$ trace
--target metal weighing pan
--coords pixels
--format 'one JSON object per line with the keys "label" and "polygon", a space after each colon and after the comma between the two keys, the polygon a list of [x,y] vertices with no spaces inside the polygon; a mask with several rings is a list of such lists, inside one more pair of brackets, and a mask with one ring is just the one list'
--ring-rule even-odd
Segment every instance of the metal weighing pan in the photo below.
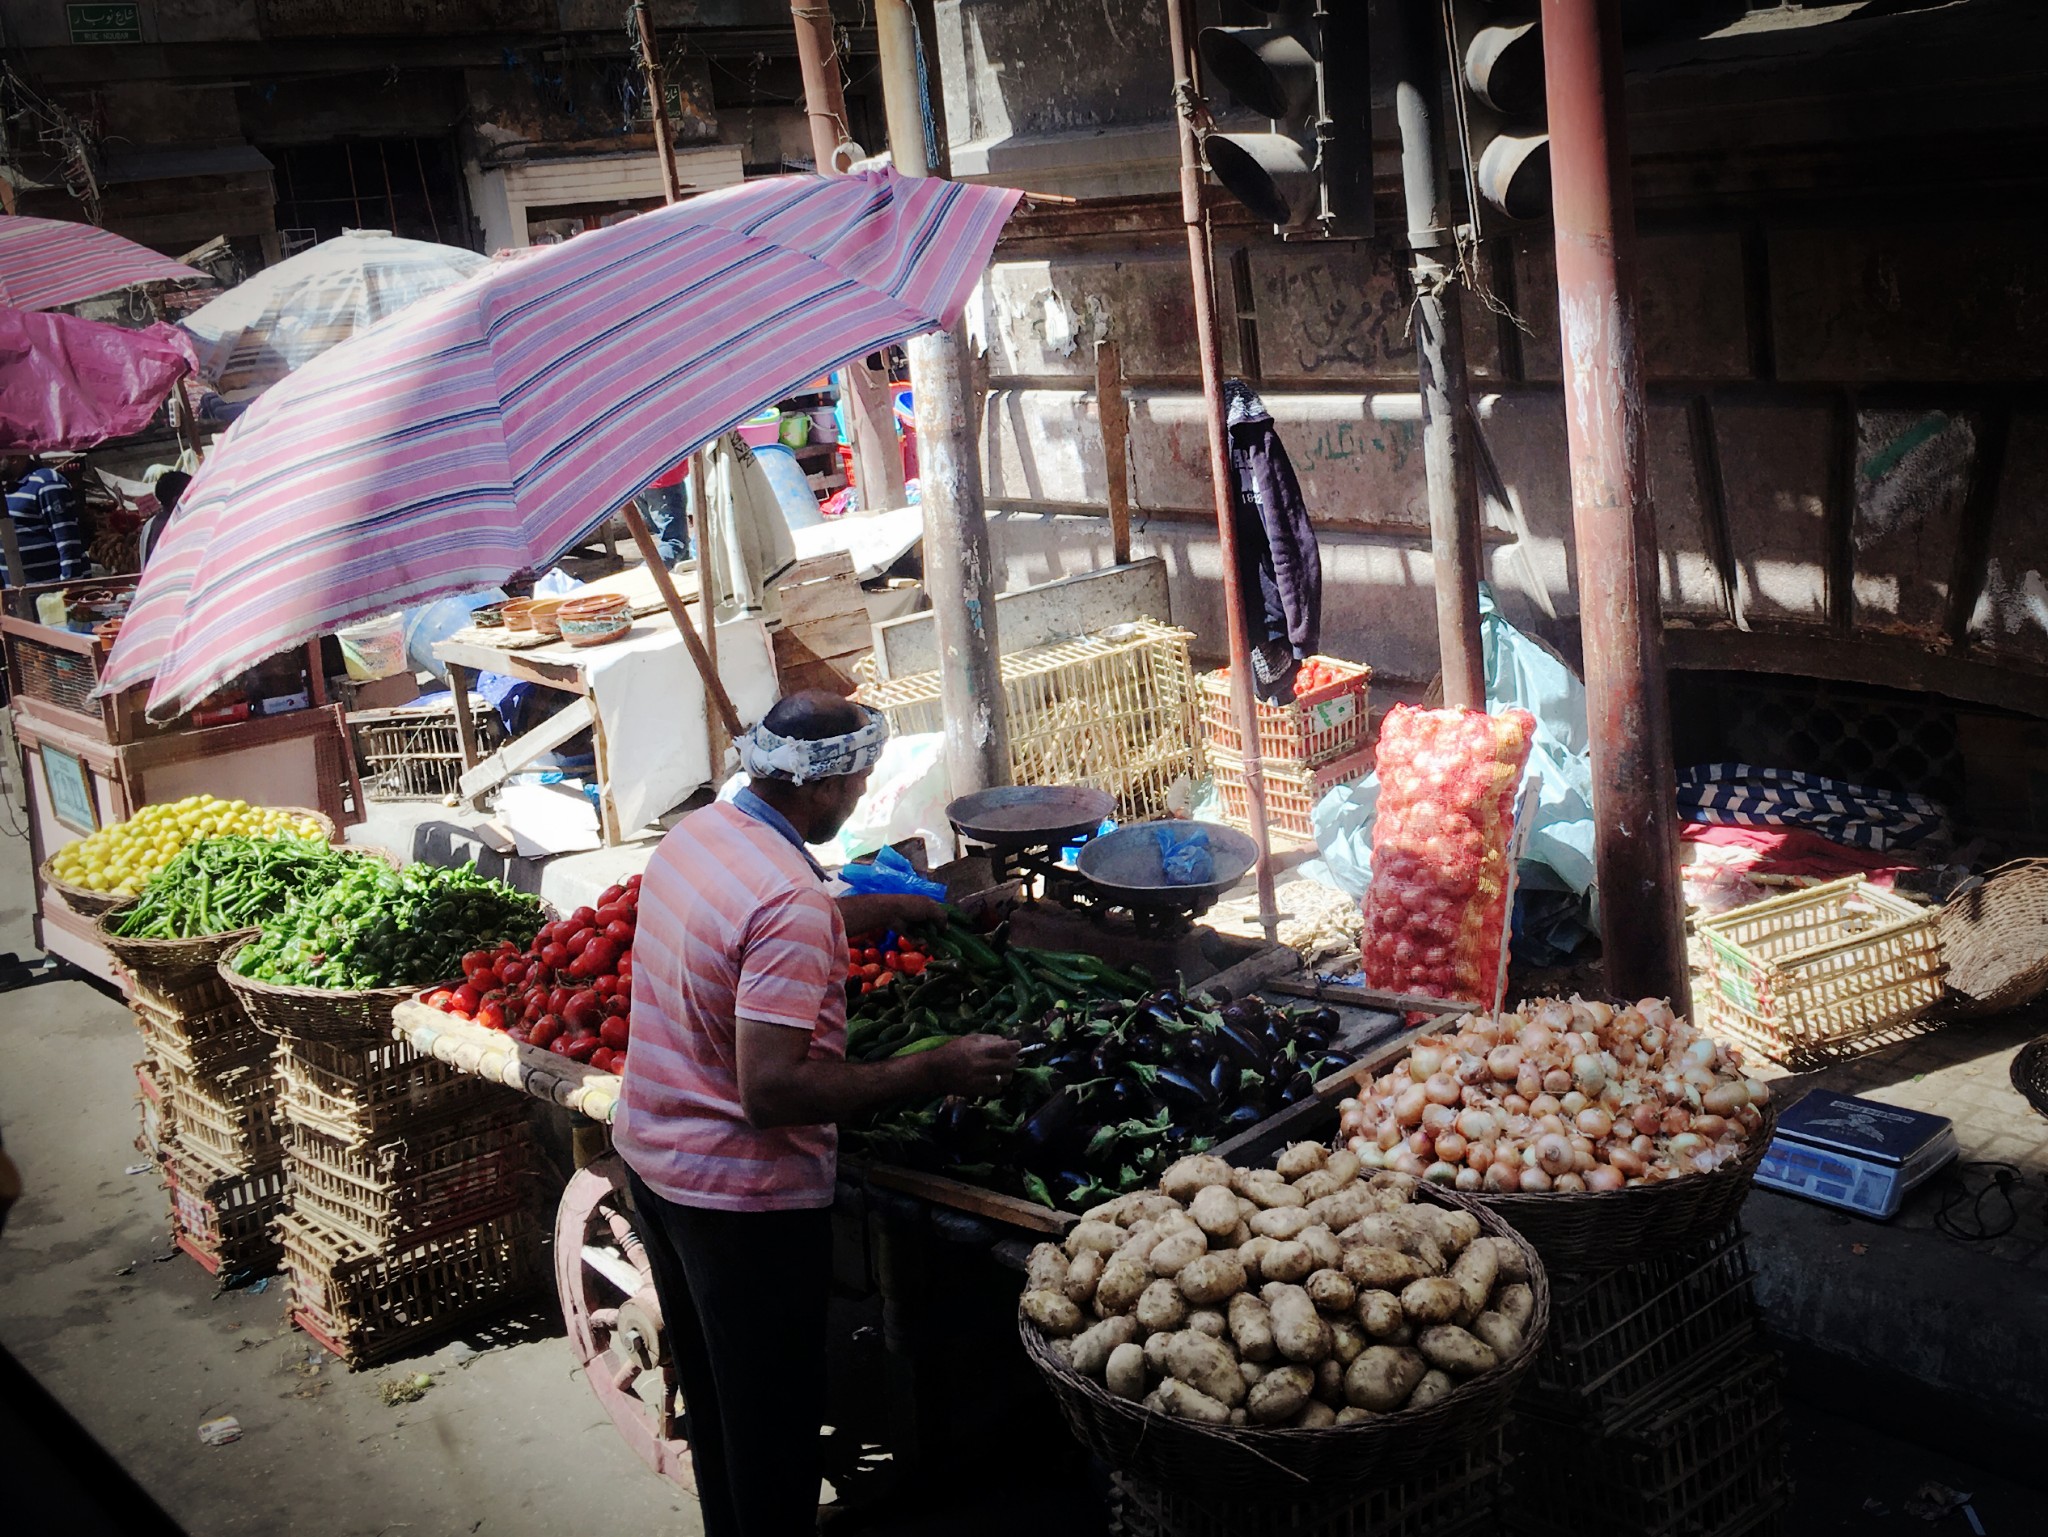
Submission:
{"label": "metal weighing pan", "polygon": [[[1130,824],[1084,845],[1077,855],[1076,868],[1105,897],[1121,906],[1204,910],[1255,865],[1258,847],[1247,834],[1213,822],[1166,821]],[[1153,828],[1160,826],[1182,828],[1199,827],[1206,831],[1217,878],[1201,885],[1167,883],[1160,850]]]}
{"label": "metal weighing pan", "polygon": [[970,842],[1002,851],[1045,846],[1057,847],[1095,830],[1114,809],[1114,799],[1107,791],[1079,786],[1009,786],[992,788],[957,798],[947,805],[946,816],[961,836]]}

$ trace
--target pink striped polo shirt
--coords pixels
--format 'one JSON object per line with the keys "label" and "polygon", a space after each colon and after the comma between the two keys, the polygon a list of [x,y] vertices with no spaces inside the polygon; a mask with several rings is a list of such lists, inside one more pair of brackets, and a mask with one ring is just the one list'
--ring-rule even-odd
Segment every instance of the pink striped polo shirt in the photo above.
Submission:
{"label": "pink striped polo shirt", "polygon": [[754,1129],[746,1122],[738,1096],[735,1019],[741,1016],[809,1030],[812,1057],[844,1057],[846,934],[836,905],[800,851],[777,831],[729,804],[717,803],[688,814],[665,836],[643,877],[633,955],[631,1043],[613,1141],[620,1155],[656,1193],[682,1206],[750,1211],[829,1207],[836,1173],[837,1128],[830,1125]]}

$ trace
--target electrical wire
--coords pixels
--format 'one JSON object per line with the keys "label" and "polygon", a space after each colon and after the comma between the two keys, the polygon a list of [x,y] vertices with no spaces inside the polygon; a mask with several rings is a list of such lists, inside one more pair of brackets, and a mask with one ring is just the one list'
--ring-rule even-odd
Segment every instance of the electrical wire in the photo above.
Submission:
{"label": "electrical wire", "polygon": [[[2022,1177],[2018,1168],[2009,1162],[1985,1160],[1956,1163],[1946,1173],[1943,1199],[1934,1217],[1935,1226],[1946,1235],[1963,1242],[1986,1242],[2009,1234],[2018,1223],[2018,1212],[2011,1193]],[[1972,1189],[1968,1171],[1989,1171],[1989,1179]],[[2003,1207],[2003,1216],[1986,1214],[1986,1201],[1995,1198]]]}

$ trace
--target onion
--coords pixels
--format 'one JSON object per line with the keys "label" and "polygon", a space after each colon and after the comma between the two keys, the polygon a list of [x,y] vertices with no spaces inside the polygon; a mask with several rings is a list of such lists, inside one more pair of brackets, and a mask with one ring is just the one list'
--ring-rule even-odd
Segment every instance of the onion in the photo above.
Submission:
{"label": "onion", "polygon": [[1553,1044],[1553,1032],[1540,1022],[1532,1022],[1520,1030],[1518,1042],[1526,1056],[1540,1057],[1548,1053]]}
{"label": "onion", "polygon": [[1519,1177],[1521,1172],[1518,1166],[1510,1161],[1504,1159],[1495,1162],[1484,1173],[1483,1179],[1485,1191],[1496,1193],[1512,1192],[1520,1188]]}
{"label": "onion", "polygon": [[1566,1137],[1552,1133],[1542,1137],[1535,1145],[1538,1166],[1548,1175],[1555,1176],[1569,1171],[1573,1165],[1573,1151]]}
{"label": "onion", "polygon": [[1363,1161],[1369,1151],[1376,1154],[1377,1149],[1362,1136],[1352,1136],[1346,1143],[1346,1148]]}
{"label": "onion", "polygon": [[1575,995],[1571,1001],[1574,1018],[1584,1024],[1589,1024],[1596,1031],[1604,1030],[1614,1019],[1614,1010],[1607,1004],[1598,1000],[1586,1001]]}
{"label": "onion", "polygon": [[1427,1159],[1432,1155],[1434,1143],[1430,1134],[1425,1130],[1418,1128],[1405,1139],[1404,1147],[1418,1159]]}
{"label": "onion", "polygon": [[1647,1101],[1634,1107],[1630,1115],[1631,1123],[1639,1134],[1648,1135],[1654,1133],[1658,1128],[1662,1112],[1658,1105]]}
{"label": "onion", "polygon": [[1455,1130],[1468,1141],[1477,1141],[1492,1138],[1496,1129],[1495,1119],[1488,1111],[1474,1108],[1465,1110],[1456,1117]]}
{"label": "onion", "polygon": [[1567,1122],[1558,1114],[1552,1113],[1536,1118],[1536,1128],[1539,1134],[1554,1135],[1567,1135]]}
{"label": "onion", "polygon": [[1759,1106],[1769,1103],[1772,1095],[1768,1084],[1763,1081],[1752,1078],[1744,1081],[1749,1097],[1749,1103]]}
{"label": "onion", "polygon": [[1439,1073],[1428,1078],[1423,1086],[1423,1091],[1428,1101],[1435,1104],[1447,1106],[1458,1103],[1460,1090],[1458,1084],[1450,1076]]}
{"label": "onion", "polygon": [[1552,1188],[1559,1193],[1584,1193],[1587,1188],[1584,1178],[1577,1172],[1568,1172],[1557,1177]]}
{"label": "onion", "polygon": [[1555,1097],[1547,1093],[1534,1098],[1529,1105],[1529,1114],[1540,1119],[1558,1114],[1561,1109],[1560,1101]]}
{"label": "onion", "polygon": [[1712,1142],[1720,1139],[1727,1134],[1730,1123],[1725,1117],[1712,1114],[1695,1115],[1690,1129]]}
{"label": "onion", "polygon": [[1482,1188],[1483,1177],[1480,1171],[1466,1165],[1458,1170],[1454,1183],[1457,1190],[1464,1192],[1477,1192]]}
{"label": "onion", "polygon": [[1561,1032],[1569,1029],[1572,1023],[1572,1014],[1569,1004],[1558,1000],[1547,1000],[1542,1002],[1533,1016],[1534,1022],[1552,1032]]}
{"label": "onion", "polygon": [[1673,1136],[1669,1145],[1671,1153],[1676,1157],[1683,1158],[1702,1150],[1707,1146],[1707,1140],[1699,1134],[1687,1131]]}
{"label": "onion", "polygon": [[1414,1085],[1402,1091],[1395,1100],[1394,1109],[1395,1119],[1401,1126],[1412,1126],[1419,1123],[1424,1109],[1429,1101],[1421,1085]]}
{"label": "onion", "polygon": [[1549,1191],[1552,1187],[1552,1177],[1539,1168],[1521,1170],[1518,1182],[1520,1191],[1527,1193],[1540,1193]]}
{"label": "onion", "polygon": [[1694,1040],[1685,1046],[1680,1059],[1681,1067],[1686,1069],[1697,1068],[1711,1069],[1716,1053],[1716,1045],[1711,1039],[1702,1037]]}
{"label": "onion", "polygon": [[1579,1112],[1575,1119],[1577,1127],[1584,1135],[1597,1141],[1608,1136],[1613,1129],[1613,1118],[1604,1108],[1590,1107]]}
{"label": "onion", "polygon": [[1358,1155],[1362,1167],[1382,1170],[1386,1165],[1385,1154],[1376,1146],[1368,1144],[1363,1146],[1355,1146],[1351,1149]]}
{"label": "onion", "polygon": [[1516,1082],[1522,1059],[1522,1053],[1519,1047],[1509,1045],[1495,1046],[1487,1055],[1486,1062],[1488,1071],[1494,1079],[1503,1082]]}
{"label": "onion", "polygon": [[1448,1162],[1437,1161],[1428,1165],[1423,1172],[1423,1178],[1431,1183],[1448,1186],[1454,1183],[1460,1170]]}
{"label": "onion", "polygon": [[1499,1103],[1501,1110],[1511,1117],[1529,1114],[1530,1105],[1527,1098],[1515,1093],[1511,1093],[1502,1097]]}
{"label": "onion", "polygon": [[1608,1078],[1600,1056],[1591,1052],[1581,1052],[1573,1058],[1572,1073],[1573,1079],[1579,1090],[1588,1095],[1597,1095],[1605,1085]]}
{"label": "onion", "polygon": [[1410,1076],[1418,1081],[1425,1080],[1439,1071],[1445,1058],[1444,1043],[1436,1038],[1425,1037],[1418,1039],[1408,1058]]}
{"label": "onion", "polygon": [[1546,1094],[1557,1096],[1570,1091],[1574,1083],[1572,1074],[1566,1068],[1550,1068],[1543,1076],[1543,1088]]}
{"label": "onion", "polygon": [[1432,1103],[1423,1108],[1420,1126],[1434,1137],[1450,1129],[1456,1120],[1456,1112],[1448,1106]]}
{"label": "onion", "polygon": [[1389,1166],[1399,1172],[1419,1177],[1424,1173],[1426,1166],[1410,1149],[1403,1147],[1393,1158]]}
{"label": "onion", "polygon": [[1622,1189],[1625,1177],[1615,1168],[1605,1164],[1597,1164],[1582,1175],[1586,1189],[1593,1192],[1606,1192]]}
{"label": "onion", "polygon": [[1667,1136],[1675,1136],[1688,1130],[1692,1122],[1692,1111],[1679,1105],[1664,1111],[1660,1124],[1663,1131]]}
{"label": "onion", "polygon": [[1448,1163],[1456,1164],[1462,1161],[1467,1150],[1467,1142],[1456,1131],[1445,1131],[1435,1137],[1435,1151],[1438,1158]]}
{"label": "onion", "polygon": [[1574,1118],[1588,1106],[1589,1102],[1586,1096],[1576,1089],[1565,1095],[1560,1102],[1561,1113]]}
{"label": "onion", "polygon": [[1474,1142],[1466,1148],[1463,1161],[1467,1167],[1483,1174],[1495,1160],[1495,1151],[1492,1143],[1482,1142]]}
{"label": "onion", "polygon": [[1382,1153],[1390,1153],[1401,1141],[1402,1133],[1397,1122],[1391,1118],[1381,1122],[1377,1130],[1375,1140]]}
{"label": "onion", "polygon": [[1524,1060],[1518,1071],[1515,1083],[1515,1092],[1524,1100],[1535,1100],[1543,1091],[1543,1076],[1534,1063]]}
{"label": "onion", "polygon": [[1608,1163],[1624,1177],[1640,1177],[1645,1171],[1646,1166],[1643,1160],[1629,1149],[1617,1147],[1609,1150]]}

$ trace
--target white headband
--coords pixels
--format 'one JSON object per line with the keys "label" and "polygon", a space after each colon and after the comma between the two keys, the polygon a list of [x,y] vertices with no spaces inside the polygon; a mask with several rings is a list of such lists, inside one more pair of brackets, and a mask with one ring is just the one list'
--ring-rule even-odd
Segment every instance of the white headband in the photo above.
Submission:
{"label": "white headband", "polygon": [[856,706],[866,716],[866,724],[851,733],[814,740],[785,737],[770,730],[763,722],[755,725],[738,743],[743,767],[751,777],[785,780],[800,785],[817,778],[853,776],[873,768],[889,735],[885,716],[865,706]]}

